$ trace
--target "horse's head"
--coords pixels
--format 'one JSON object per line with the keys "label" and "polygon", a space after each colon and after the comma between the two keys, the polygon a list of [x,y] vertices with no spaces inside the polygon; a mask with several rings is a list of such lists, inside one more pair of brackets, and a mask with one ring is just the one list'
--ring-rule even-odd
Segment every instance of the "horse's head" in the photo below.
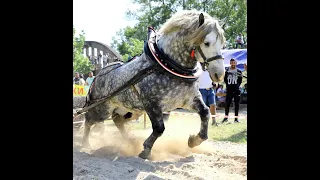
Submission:
{"label": "horse's head", "polygon": [[[206,65],[211,77],[214,82],[218,82],[222,80],[224,76],[225,69],[224,68],[224,63],[221,51],[223,45],[225,41],[224,32],[220,26],[218,20],[212,18],[209,14],[205,13],[201,13],[197,11],[184,10],[173,15],[164,25],[160,31],[168,39],[167,44],[163,43],[163,47],[166,46],[168,54],[169,53],[175,50],[179,47],[181,52],[181,49],[187,49],[187,51],[181,53],[187,56],[185,62],[181,61],[186,64],[194,62],[196,60]],[[184,59],[178,57],[174,59]]]}
{"label": "horse's head", "polygon": [[215,20],[207,14],[203,15],[202,12],[199,16],[199,28],[194,32],[200,34],[196,34],[192,37],[196,38],[194,40],[195,58],[206,66],[210,74],[211,78],[214,82],[218,82],[223,79],[225,70],[223,57],[221,51],[223,45],[225,41],[225,38],[223,34],[223,31],[219,24],[217,20]]}

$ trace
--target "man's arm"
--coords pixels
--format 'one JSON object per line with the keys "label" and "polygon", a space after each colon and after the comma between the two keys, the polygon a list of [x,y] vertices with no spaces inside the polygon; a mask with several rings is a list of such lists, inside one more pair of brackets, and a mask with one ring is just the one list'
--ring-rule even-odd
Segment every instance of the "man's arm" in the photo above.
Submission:
{"label": "man's arm", "polygon": [[228,72],[228,68],[225,72],[224,81],[227,86],[227,80]]}
{"label": "man's arm", "polygon": [[242,82],[242,73],[239,69],[238,72],[238,74],[237,83],[239,87],[240,87],[240,86]]}

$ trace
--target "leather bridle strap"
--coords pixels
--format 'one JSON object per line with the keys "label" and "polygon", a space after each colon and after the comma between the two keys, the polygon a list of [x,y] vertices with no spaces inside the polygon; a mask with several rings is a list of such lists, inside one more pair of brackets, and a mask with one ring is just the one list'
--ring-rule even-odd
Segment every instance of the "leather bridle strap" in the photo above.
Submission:
{"label": "leather bridle strap", "polygon": [[218,55],[210,58],[208,60],[206,57],[200,47],[201,46],[196,46],[196,48],[200,54],[203,59],[205,63],[208,63],[214,60],[223,59],[223,56],[222,55]]}

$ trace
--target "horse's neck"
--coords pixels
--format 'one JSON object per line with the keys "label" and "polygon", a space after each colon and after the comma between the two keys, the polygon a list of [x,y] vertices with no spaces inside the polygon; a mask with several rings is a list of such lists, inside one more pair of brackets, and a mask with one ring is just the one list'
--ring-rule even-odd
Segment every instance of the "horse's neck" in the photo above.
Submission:
{"label": "horse's neck", "polygon": [[170,36],[162,36],[159,40],[158,44],[165,54],[167,55],[178,64],[186,68],[195,68],[197,62],[193,59],[192,59],[190,54],[191,52],[190,48],[186,45],[183,43],[183,39],[180,39],[176,37]]}

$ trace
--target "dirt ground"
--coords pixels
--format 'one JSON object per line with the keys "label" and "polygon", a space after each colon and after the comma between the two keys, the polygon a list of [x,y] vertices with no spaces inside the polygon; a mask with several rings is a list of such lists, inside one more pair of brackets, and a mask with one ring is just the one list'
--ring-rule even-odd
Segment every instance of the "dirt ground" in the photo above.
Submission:
{"label": "dirt ground", "polygon": [[[152,129],[129,131],[129,135],[133,139],[129,141],[124,141],[115,126],[93,127],[92,132],[90,136],[91,150],[81,148],[80,144],[82,137],[80,124],[74,125],[73,162],[73,179],[76,180],[108,179],[113,180],[129,180],[144,179],[149,180],[172,179],[187,180],[191,179],[204,180],[240,180],[247,179],[247,145],[228,142],[214,141],[207,140],[197,147],[191,149],[187,145],[187,141],[190,134],[194,134],[198,132],[199,122],[184,124],[178,122],[168,121],[166,125],[165,133],[157,140],[152,149],[151,160],[145,160],[138,157],[138,155],[142,150],[144,141],[151,133]],[[243,110],[239,112],[247,112]]]}

